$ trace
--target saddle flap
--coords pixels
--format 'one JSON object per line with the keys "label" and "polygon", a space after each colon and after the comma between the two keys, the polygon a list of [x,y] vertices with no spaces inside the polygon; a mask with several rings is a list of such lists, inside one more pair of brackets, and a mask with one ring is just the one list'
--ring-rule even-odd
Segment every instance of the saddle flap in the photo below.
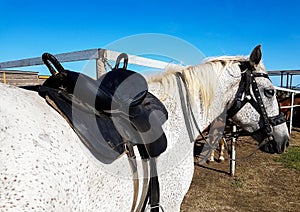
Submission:
{"label": "saddle flap", "polygon": [[77,134],[80,138],[84,144],[95,157],[100,161],[106,164],[109,164],[116,160],[125,150],[123,139],[119,133],[116,129],[113,122],[110,117],[104,114],[100,114],[96,115],[91,111],[84,107],[77,105],[73,102],[66,101],[65,97],[59,92],[55,89],[49,88],[50,87],[41,86],[39,90],[39,94],[45,97],[47,102],[58,112],[66,119],[69,124]]}
{"label": "saddle flap", "polygon": [[143,143],[138,144],[140,152],[142,158],[149,158],[157,157],[166,150],[167,146],[167,139],[164,132],[162,128],[163,123],[168,119],[168,113],[166,109],[162,103],[152,94],[148,93],[145,99],[142,104],[135,107],[130,108],[130,121],[131,123],[139,133],[141,138],[140,142]]}

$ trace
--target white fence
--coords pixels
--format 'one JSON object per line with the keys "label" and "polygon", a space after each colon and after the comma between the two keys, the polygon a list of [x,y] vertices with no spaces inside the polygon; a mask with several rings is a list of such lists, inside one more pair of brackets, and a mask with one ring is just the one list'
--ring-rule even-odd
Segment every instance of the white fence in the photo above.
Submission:
{"label": "white fence", "polygon": [[[120,52],[111,51],[111,50],[102,49],[98,48],[99,49],[92,49],[80,51],[65,53],[53,55],[61,62],[71,62],[89,60],[95,60],[96,64],[96,73],[97,79],[101,74],[107,72],[105,67],[107,61],[115,61]],[[168,64],[168,63],[160,61],[128,54],[129,58],[129,63],[131,64],[158,69],[164,69]],[[24,59],[4,62],[0,62],[0,69],[22,67],[40,65],[44,64],[40,56],[34,58]]]}
{"label": "white fence", "polygon": [[290,108],[290,132],[291,134],[292,127],[293,115],[293,111],[295,107],[300,107],[300,105],[294,105],[294,98],[295,94],[299,94],[300,92],[300,91],[296,90],[289,89],[280,87],[276,87],[275,85],[275,89],[278,90],[284,91],[286,92],[290,92],[291,94],[291,106],[284,106],[280,107],[283,109],[284,108]]}

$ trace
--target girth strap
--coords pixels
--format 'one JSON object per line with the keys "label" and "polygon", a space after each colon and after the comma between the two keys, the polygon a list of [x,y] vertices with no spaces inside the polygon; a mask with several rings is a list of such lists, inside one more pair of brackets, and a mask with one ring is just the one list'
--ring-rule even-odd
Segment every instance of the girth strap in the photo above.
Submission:
{"label": "girth strap", "polygon": [[[157,169],[156,164],[156,160],[155,158],[151,158],[148,162],[150,167],[150,177],[147,195],[143,205],[141,211],[146,211],[144,210],[150,209],[151,212],[159,212],[160,207],[161,208],[163,212],[164,211],[162,207],[159,202],[160,200],[159,182],[158,177]],[[149,198],[149,204],[147,208],[146,205],[146,204],[148,200]]]}
{"label": "girth strap", "polygon": [[134,210],[136,206],[138,197],[139,189],[139,184],[138,175],[137,164],[136,155],[135,157],[133,146],[128,141],[126,145],[127,149],[127,153],[126,151],[127,156],[130,166],[133,177],[132,176],[134,192],[133,193],[133,199],[131,208],[131,212],[134,212]]}

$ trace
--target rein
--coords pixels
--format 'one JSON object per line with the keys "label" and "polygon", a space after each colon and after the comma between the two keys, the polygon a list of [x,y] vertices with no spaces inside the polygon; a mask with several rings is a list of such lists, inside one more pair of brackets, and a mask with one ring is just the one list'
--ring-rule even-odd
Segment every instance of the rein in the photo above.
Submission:
{"label": "rein", "polygon": [[[190,113],[192,118],[192,120],[198,132],[205,141],[206,142],[207,141],[205,137],[202,133],[196,121],[196,119],[191,107],[190,100],[188,92],[188,90],[186,82],[183,77],[182,73],[178,72],[175,73],[175,74],[179,90],[179,94],[182,108],[184,117],[184,119],[190,140],[191,143],[195,141],[192,131],[192,124],[190,119],[189,118],[188,114]],[[184,97],[183,88],[181,82],[182,81],[186,91],[186,97],[185,97]],[[186,98],[186,104],[185,102],[184,98]]]}

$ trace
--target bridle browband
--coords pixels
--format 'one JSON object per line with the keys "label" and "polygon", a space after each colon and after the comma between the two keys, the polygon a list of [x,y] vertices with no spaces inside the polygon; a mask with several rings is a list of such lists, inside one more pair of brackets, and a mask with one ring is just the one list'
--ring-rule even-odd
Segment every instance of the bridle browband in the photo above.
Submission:
{"label": "bridle browband", "polygon": [[[253,66],[251,66],[249,61],[242,61],[240,67],[242,74],[241,79],[237,93],[234,101],[231,107],[228,109],[227,114],[229,119],[236,115],[243,107],[246,103],[250,103],[253,108],[259,113],[261,117],[261,121],[262,125],[261,128],[250,134],[255,134],[259,132],[264,131],[266,134],[269,141],[273,141],[274,139],[272,127],[286,122],[285,118],[283,113],[281,112],[277,115],[269,118],[263,102],[255,79],[258,77],[262,77],[269,79],[268,74],[262,73],[254,72],[255,70]],[[251,92],[252,89],[252,94]]]}

